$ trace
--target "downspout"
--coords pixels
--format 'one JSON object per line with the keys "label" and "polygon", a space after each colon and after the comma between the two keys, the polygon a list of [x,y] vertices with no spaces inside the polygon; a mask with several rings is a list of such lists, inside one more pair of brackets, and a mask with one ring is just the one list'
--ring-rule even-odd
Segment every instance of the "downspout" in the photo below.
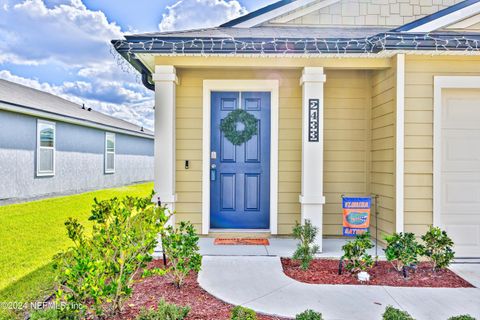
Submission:
{"label": "downspout", "polygon": [[145,87],[150,90],[155,91],[155,85],[151,83],[149,79],[150,77],[149,71],[144,67],[142,65],[142,73],[141,71],[142,77],[142,82]]}

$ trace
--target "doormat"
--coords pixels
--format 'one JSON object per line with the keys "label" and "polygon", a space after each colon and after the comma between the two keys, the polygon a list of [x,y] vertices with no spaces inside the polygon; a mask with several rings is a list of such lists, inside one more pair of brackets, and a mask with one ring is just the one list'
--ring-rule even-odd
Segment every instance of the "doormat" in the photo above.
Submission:
{"label": "doormat", "polygon": [[246,238],[245,239],[241,238],[216,238],[214,241],[214,245],[263,245],[268,247],[269,243],[268,239],[264,239]]}

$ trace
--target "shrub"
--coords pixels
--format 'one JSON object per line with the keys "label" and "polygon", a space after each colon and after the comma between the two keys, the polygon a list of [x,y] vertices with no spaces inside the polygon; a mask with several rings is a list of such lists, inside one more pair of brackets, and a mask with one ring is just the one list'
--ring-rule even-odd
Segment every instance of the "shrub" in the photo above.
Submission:
{"label": "shrub", "polygon": [[452,239],[448,236],[446,232],[437,227],[430,226],[430,227],[426,234],[421,237],[425,244],[424,255],[431,261],[432,265],[434,271],[448,267],[453,259],[455,254],[452,249],[453,243]]}
{"label": "shrub", "polygon": [[113,315],[121,311],[124,300],[131,295],[133,280],[141,268],[145,267],[147,262],[151,261],[151,255],[157,243],[157,238],[168,218],[165,207],[157,207],[150,201],[151,197],[142,198],[132,197],[126,197],[122,199],[113,198],[109,200],[99,201],[95,200],[89,220],[93,220],[93,230],[90,238],[85,235],[84,227],[76,220],[71,218],[65,222],[69,238],[73,241],[73,246],[55,256],[54,261],[54,266],[57,272],[57,300],[67,301],[67,308],[71,304],[76,306],[80,305],[80,310],[75,311],[85,317],[94,313],[98,316],[107,315]]}
{"label": "shrub", "polygon": [[161,299],[158,304],[157,310],[151,309],[147,309],[143,308],[140,312],[136,319],[139,320],[181,320],[185,319],[188,314],[191,308],[187,306],[186,307],[178,306],[174,304],[167,303],[164,299]]}
{"label": "shrub", "polygon": [[232,309],[231,314],[231,320],[257,320],[257,316],[254,310],[244,307],[240,306],[236,306]]}
{"label": "shrub", "polygon": [[392,235],[384,237],[387,243],[387,247],[384,249],[387,260],[391,262],[395,269],[400,272],[404,271],[404,267],[408,267],[414,265],[418,263],[418,257],[423,251],[423,247],[417,242],[413,233],[395,233]]}
{"label": "shrub", "polygon": [[405,311],[400,310],[395,308],[391,306],[387,306],[384,313],[383,314],[383,320],[416,320],[412,317]]}
{"label": "shrub", "polygon": [[342,248],[344,253],[342,259],[346,260],[345,269],[353,273],[369,270],[373,266],[374,262],[371,255],[367,253],[367,250],[373,248],[374,246],[370,238],[370,232],[365,233],[356,236],[355,240],[350,241],[345,244]]}
{"label": "shrub", "polygon": [[178,287],[182,285],[185,278],[191,271],[198,272],[201,268],[201,257],[198,244],[199,238],[195,231],[194,226],[189,222],[181,222],[178,227],[169,226],[162,231],[162,243],[163,249],[169,261],[168,274],[171,278],[173,283]]}
{"label": "shrub", "polygon": [[300,225],[297,221],[293,230],[293,234],[294,238],[300,240],[296,250],[293,255],[293,259],[301,261],[301,268],[304,270],[308,269],[310,263],[313,259],[315,254],[318,252],[319,248],[314,242],[318,232],[318,228],[311,224],[310,220],[306,219],[304,225]]}
{"label": "shrub", "polygon": [[475,320],[477,319],[469,315],[458,315],[460,316],[454,316],[447,319],[449,320]]}
{"label": "shrub", "polygon": [[296,315],[295,320],[322,320],[322,314],[320,313],[309,309],[301,313]]}

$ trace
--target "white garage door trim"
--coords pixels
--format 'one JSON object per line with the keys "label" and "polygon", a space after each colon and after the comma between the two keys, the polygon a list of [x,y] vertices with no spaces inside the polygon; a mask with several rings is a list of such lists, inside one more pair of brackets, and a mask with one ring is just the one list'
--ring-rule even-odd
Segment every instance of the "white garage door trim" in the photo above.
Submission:
{"label": "white garage door trim", "polygon": [[441,161],[442,155],[442,143],[441,139],[442,123],[442,93],[443,89],[473,89],[480,88],[480,76],[434,76],[434,117],[433,121],[434,131],[433,178],[433,225],[443,228],[445,228],[441,220],[441,194],[442,178],[441,171],[442,165]]}

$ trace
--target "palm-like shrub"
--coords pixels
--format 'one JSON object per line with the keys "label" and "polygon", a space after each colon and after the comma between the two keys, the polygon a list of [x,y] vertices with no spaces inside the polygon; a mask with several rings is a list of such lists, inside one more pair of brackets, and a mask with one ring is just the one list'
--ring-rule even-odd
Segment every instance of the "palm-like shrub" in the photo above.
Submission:
{"label": "palm-like shrub", "polygon": [[301,261],[301,268],[304,270],[308,269],[309,266],[314,257],[314,255],[318,252],[319,248],[318,246],[314,244],[315,239],[318,233],[318,228],[311,224],[310,220],[306,219],[303,225],[302,225],[297,222],[293,230],[293,234],[294,238],[300,240],[296,250],[293,255],[293,259]]}

